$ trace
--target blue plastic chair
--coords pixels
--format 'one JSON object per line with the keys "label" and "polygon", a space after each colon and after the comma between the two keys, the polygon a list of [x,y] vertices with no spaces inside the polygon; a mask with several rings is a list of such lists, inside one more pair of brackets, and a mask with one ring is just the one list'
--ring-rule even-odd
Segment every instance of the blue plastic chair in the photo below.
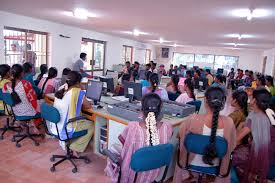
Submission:
{"label": "blue plastic chair", "polygon": [[[132,155],[131,159],[130,166],[133,171],[135,171],[134,183],[136,182],[138,175],[138,173],[152,170],[157,169],[162,167],[166,167],[165,168],[162,178],[159,182],[163,182],[165,179],[168,169],[170,163],[173,155],[173,145],[171,144],[159,144],[161,145],[144,147],[138,150]],[[110,151],[107,149],[104,150],[105,155],[109,157],[113,162],[120,166],[120,162],[119,158]],[[121,174],[119,171],[119,175],[118,182],[120,182]]]}
{"label": "blue plastic chair", "polygon": [[[59,134],[60,133],[57,125],[60,121],[60,114],[58,110],[54,107],[45,103],[44,102],[41,106],[41,117],[43,118],[45,126],[46,132],[48,134],[55,137],[56,138],[60,141],[64,141],[66,145],[66,155],[53,155],[50,160],[53,162],[58,158],[58,159],[62,158],[58,162],[54,163],[52,167],[50,169],[51,173],[55,171],[55,167],[60,164],[64,161],[67,160],[71,162],[73,166],[72,172],[75,173],[77,172],[77,167],[73,160],[79,159],[84,160],[87,164],[91,162],[86,156],[82,156],[78,157],[74,156],[72,150],[71,151],[69,147],[70,145],[70,141],[77,138],[81,137],[87,134],[88,131],[86,130],[79,131],[74,133],[71,138],[69,137],[67,128],[68,124],[81,120],[86,119],[85,117],[77,117],[69,120],[65,127],[66,136],[68,136],[66,138],[62,139]],[[57,132],[57,134],[54,134],[49,131],[46,124],[46,121],[54,124]]]}
{"label": "blue plastic chair", "polygon": [[268,179],[271,180],[275,180],[275,165],[274,165],[270,167],[268,175]]}
{"label": "blue plastic chair", "polygon": [[199,175],[198,182],[202,182],[202,177],[205,175],[210,175],[218,177],[224,177],[228,176],[230,172],[232,159],[232,155],[231,154],[229,166],[227,171],[226,174],[222,175],[220,173],[220,166],[223,158],[227,152],[228,145],[227,141],[223,138],[218,136],[216,138],[216,144],[217,158],[219,158],[219,164],[218,166],[208,167],[196,166],[189,164],[189,157],[190,153],[201,155],[204,155],[204,151],[208,144],[209,144],[209,140],[210,136],[207,136],[198,134],[188,133],[185,138],[184,145],[187,151],[186,165],[181,165],[180,162],[180,149],[178,149],[178,159],[177,163],[180,168],[193,172],[198,173]]}
{"label": "blue plastic chair", "polygon": [[22,130],[21,127],[15,127],[10,124],[10,119],[8,115],[6,115],[5,111],[9,112],[7,113],[10,114],[7,106],[4,102],[3,99],[3,94],[1,88],[0,90],[0,101],[3,101],[3,104],[4,108],[5,109],[1,110],[0,111],[1,114],[6,116],[7,117],[6,119],[6,123],[3,128],[0,128],[0,132],[1,130],[2,132],[0,136],[0,140],[4,139],[4,135],[7,131],[20,132]]}
{"label": "blue plastic chair", "polygon": [[[40,118],[40,114],[38,114],[34,116],[16,116],[13,111],[13,109],[14,103],[10,93],[2,93],[3,101],[6,105],[11,106],[11,108],[10,112],[9,112],[13,119],[13,123],[16,121],[18,121],[22,123],[22,124],[26,129],[26,133],[22,134],[19,133],[13,136],[12,141],[15,142],[16,142],[16,147],[21,147],[21,146],[20,142],[27,138],[31,139],[34,142],[35,146],[39,146],[40,145],[35,139],[35,137],[42,137],[42,135],[38,134],[31,134],[30,132],[30,128],[28,124],[31,120]],[[18,139],[16,141],[16,138],[20,138]]]}
{"label": "blue plastic chair", "polygon": [[202,102],[200,100],[197,100],[193,101],[186,103],[192,105],[196,107],[195,111],[197,112],[195,113],[199,113]]}

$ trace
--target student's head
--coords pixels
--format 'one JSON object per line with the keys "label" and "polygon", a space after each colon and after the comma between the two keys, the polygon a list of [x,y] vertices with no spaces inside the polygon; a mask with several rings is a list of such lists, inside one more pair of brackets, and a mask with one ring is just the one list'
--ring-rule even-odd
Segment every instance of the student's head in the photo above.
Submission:
{"label": "student's head", "polygon": [[240,74],[243,74],[243,70],[240,70]]}
{"label": "student's head", "polygon": [[178,93],[179,91],[178,92],[178,87],[179,79],[180,79],[179,75],[173,75],[171,78],[171,82],[175,88]]}
{"label": "student's head", "polygon": [[51,67],[48,72],[48,79],[51,79],[57,77],[58,71],[55,67]]}
{"label": "student's head", "polygon": [[215,81],[217,83],[223,83],[223,79],[222,75],[218,74],[217,76],[216,74]]}
{"label": "student's head", "polygon": [[177,70],[178,68],[177,64],[176,66],[175,64],[174,69]]}
{"label": "student's head", "polygon": [[170,69],[173,69],[173,64],[170,64]]}
{"label": "student's head", "polygon": [[146,64],[146,69],[147,71],[151,69],[151,65],[150,64]]}
{"label": "student's head", "polygon": [[266,81],[264,76],[260,75],[261,76],[258,76],[256,81],[257,87],[264,86],[266,85]]}
{"label": "student's head", "polygon": [[147,71],[145,75],[146,76],[146,80],[149,81],[150,81],[150,77],[152,74],[152,72],[151,71]]}
{"label": "student's head", "polygon": [[249,76],[249,70],[245,70],[245,75]]}
{"label": "student's head", "polygon": [[10,66],[6,64],[1,64],[0,67],[0,74],[2,81],[4,79],[8,79],[10,76]]}
{"label": "student's head", "polygon": [[165,68],[164,64],[162,64],[159,66],[160,70],[164,70]]}
{"label": "student's head", "polygon": [[206,71],[205,69],[206,75],[211,74],[210,69],[206,69]]}
{"label": "student's head", "polygon": [[21,80],[23,76],[23,68],[20,64],[16,64],[12,66],[11,70],[11,74],[13,78],[11,81],[12,83],[12,91],[11,96],[15,105],[21,103],[21,100],[19,96],[15,90],[16,80]]}
{"label": "student's head", "polygon": [[234,72],[234,68],[231,68],[231,72]]}
{"label": "student's head", "polygon": [[189,69],[187,72],[186,70],[186,79],[192,79],[192,73]]}
{"label": "student's head", "polygon": [[40,71],[42,76],[48,72],[48,66],[45,64],[41,64],[40,67]]}
{"label": "student's head", "polygon": [[211,113],[213,114],[212,119],[211,135],[210,136],[209,145],[206,147],[204,152],[205,154],[203,157],[203,162],[210,165],[213,165],[213,158],[214,160],[217,156],[216,146],[215,141],[216,143],[216,131],[217,133],[219,114],[220,112],[224,107],[226,100],[226,96],[224,92],[221,88],[217,87],[211,87],[206,90],[205,95],[206,102],[206,106]]}
{"label": "student's head", "polygon": [[151,66],[152,70],[156,69],[157,63],[153,63]]}
{"label": "student's head", "polygon": [[238,107],[239,108],[243,111],[246,116],[248,115],[248,96],[246,92],[241,90],[237,90],[231,94],[233,95],[232,96],[231,105],[236,108]]}
{"label": "student's head", "polygon": [[134,63],[134,68],[138,69],[140,65],[140,63],[136,61]]}
{"label": "student's head", "polygon": [[[82,77],[80,73],[75,71],[70,71],[68,75],[68,77],[66,83],[68,86],[68,88],[75,87],[79,87]],[[55,97],[60,98],[58,99],[62,99],[64,95],[65,91],[65,89],[61,89],[63,90],[60,90],[55,93]]]}
{"label": "student's head", "polygon": [[249,71],[249,75],[252,79],[254,74],[253,72],[254,71]]}
{"label": "student's head", "polygon": [[271,76],[266,76],[266,85],[269,86],[274,86],[274,84],[273,77]]}
{"label": "student's head", "polygon": [[272,96],[266,89],[262,88],[263,89],[258,89],[254,90],[252,96],[252,100],[250,102],[251,106],[254,111],[258,111],[259,110],[265,113],[266,109],[271,108],[271,100]]}
{"label": "student's head", "polygon": [[159,77],[158,74],[154,73],[153,72],[150,76],[150,81],[152,89],[152,92],[155,92],[156,88],[157,89],[159,81]]}
{"label": "student's head", "polygon": [[27,44],[26,47],[28,51],[31,50],[31,44]]}
{"label": "student's head", "polygon": [[71,70],[70,68],[64,68],[62,72],[63,77],[64,76],[68,75]]}
{"label": "student's head", "polygon": [[149,144],[147,145],[158,145],[159,143],[159,138],[156,139],[158,140],[153,140],[151,139],[155,139],[156,135],[158,135],[157,130],[157,122],[161,120],[161,115],[162,101],[160,97],[156,94],[155,93],[152,93],[148,94],[143,97],[141,102],[142,106],[142,110],[145,122],[149,132],[149,136],[147,140],[150,142],[148,142]]}
{"label": "student's head", "polygon": [[151,60],[150,62],[151,68],[152,66],[154,63],[155,62]]}
{"label": "student's head", "polygon": [[201,73],[200,70],[196,70],[195,73],[194,77],[196,78],[200,78],[201,77]]}
{"label": "student's head", "polygon": [[25,74],[32,73],[33,71],[33,65],[31,63],[27,62],[23,64],[23,70]]}
{"label": "student's head", "polygon": [[87,54],[83,52],[81,53],[80,54],[80,58],[85,61],[86,61],[87,57]]}
{"label": "student's head", "polygon": [[190,95],[192,96],[189,96],[195,100],[194,87],[193,83],[191,79],[186,79],[184,82],[184,91],[185,91]]}
{"label": "student's head", "polygon": [[129,61],[126,61],[125,64],[127,68],[130,68],[131,64]]}

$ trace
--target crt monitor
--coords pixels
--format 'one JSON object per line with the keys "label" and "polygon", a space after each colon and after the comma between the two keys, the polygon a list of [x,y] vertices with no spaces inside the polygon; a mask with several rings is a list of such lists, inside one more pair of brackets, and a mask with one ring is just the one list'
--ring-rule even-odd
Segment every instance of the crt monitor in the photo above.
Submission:
{"label": "crt monitor", "polygon": [[125,80],[124,85],[124,93],[125,97],[129,98],[130,101],[135,100],[141,100],[142,98],[142,85],[141,83],[127,82]]}
{"label": "crt monitor", "polygon": [[100,76],[100,80],[103,84],[103,89],[105,93],[109,92],[114,93],[114,79],[110,77],[108,77]]}
{"label": "crt monitor", "polygon": [[205,91],[208,86],[208,79],[206,78],[198,78],[200,79],[196,79],[194,83],[194,88],[202,91],[203,91],[204,89]]}
{"label": "crt monitor", "polygon": [[93,100],[93,101],[96,106],[98,101],[99,102],[101,98],[101,95],[103,87],[103,83],[99,81],[91,80],[89,80],[87,84],[87,86],[86,97],[92,100]]}
{"label": "crt monitor", "polygon": [[218,68],[217,70],[217,74],[218,74],[222,75],[224,71],[222,68]]}

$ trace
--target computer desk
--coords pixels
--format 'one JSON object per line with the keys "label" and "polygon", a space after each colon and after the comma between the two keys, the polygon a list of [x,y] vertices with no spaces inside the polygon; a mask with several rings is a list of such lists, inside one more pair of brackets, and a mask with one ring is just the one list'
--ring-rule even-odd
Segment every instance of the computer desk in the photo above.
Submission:
{"label": "computer desk", "polygon": [[[107,110],[107,104],[113,104],[121,102],[116,100],[115,100],[110,97],[102,95],[100,105],[104,107],[100,109],[95,108],[87,110],[82,110],[82,114],[90,120],[94,122],[95,130],[94,135],[93,146],[93,150],[95,154],[101,157],[105,157],[100,151],[100,131],[101,127],[107,126],[107,138],[106,140],[108,149],[110,149],[112,145],[120,143],[118,137],[123,131],[126,127],[131,122],[127,120],[111,114]],[[176,137],[178,133],[181,123],[187,118],[181,118],[164,115],[163,121],[171,124],[173,128],[173,135],[170,143],[174,145],[174,155],[170,165],[168,171],[166,179],[172,178],[174,171],[176,160],[176,152],[178,144],[178,140]],[[54,94],[47,94],[45,97],[45,102],[53,105],[54,99]]]}

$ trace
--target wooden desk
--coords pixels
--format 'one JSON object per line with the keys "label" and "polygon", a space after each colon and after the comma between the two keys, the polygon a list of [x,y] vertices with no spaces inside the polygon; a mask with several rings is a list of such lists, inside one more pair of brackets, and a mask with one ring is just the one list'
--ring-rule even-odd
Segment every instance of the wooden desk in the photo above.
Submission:
{"label": "wooden desk", "polygon": [[[123,131],[130,122],[130,121],[111,114],[107,110],[107,105],[118,103],[121,102],[115,100],[110,97],[102,96],[100,102],[103,107],[102,109],[98,109],[82,110],[82,114],[94,122],[95,130],[93,144],[93,149],[94,153],[104,158],[100,151],[101,141],[100,143],[101,128],[107,126],[106,134],[107,132],[106,146],[108,149],[112,147],[112,145],[120,143],[118,137]],[[167,179],[173,176],[176,161],[176,157],[178,142],[176,136],[178,133],[180,124],[187,118],[180,118],[164,115],[163,122],[171,123],[173,127],[173,136],[171,142],[174,146],[174,155],[168,170]],[[45,97],[45,101],[51,105],[54,101],[54,94],[47,94]]]}

